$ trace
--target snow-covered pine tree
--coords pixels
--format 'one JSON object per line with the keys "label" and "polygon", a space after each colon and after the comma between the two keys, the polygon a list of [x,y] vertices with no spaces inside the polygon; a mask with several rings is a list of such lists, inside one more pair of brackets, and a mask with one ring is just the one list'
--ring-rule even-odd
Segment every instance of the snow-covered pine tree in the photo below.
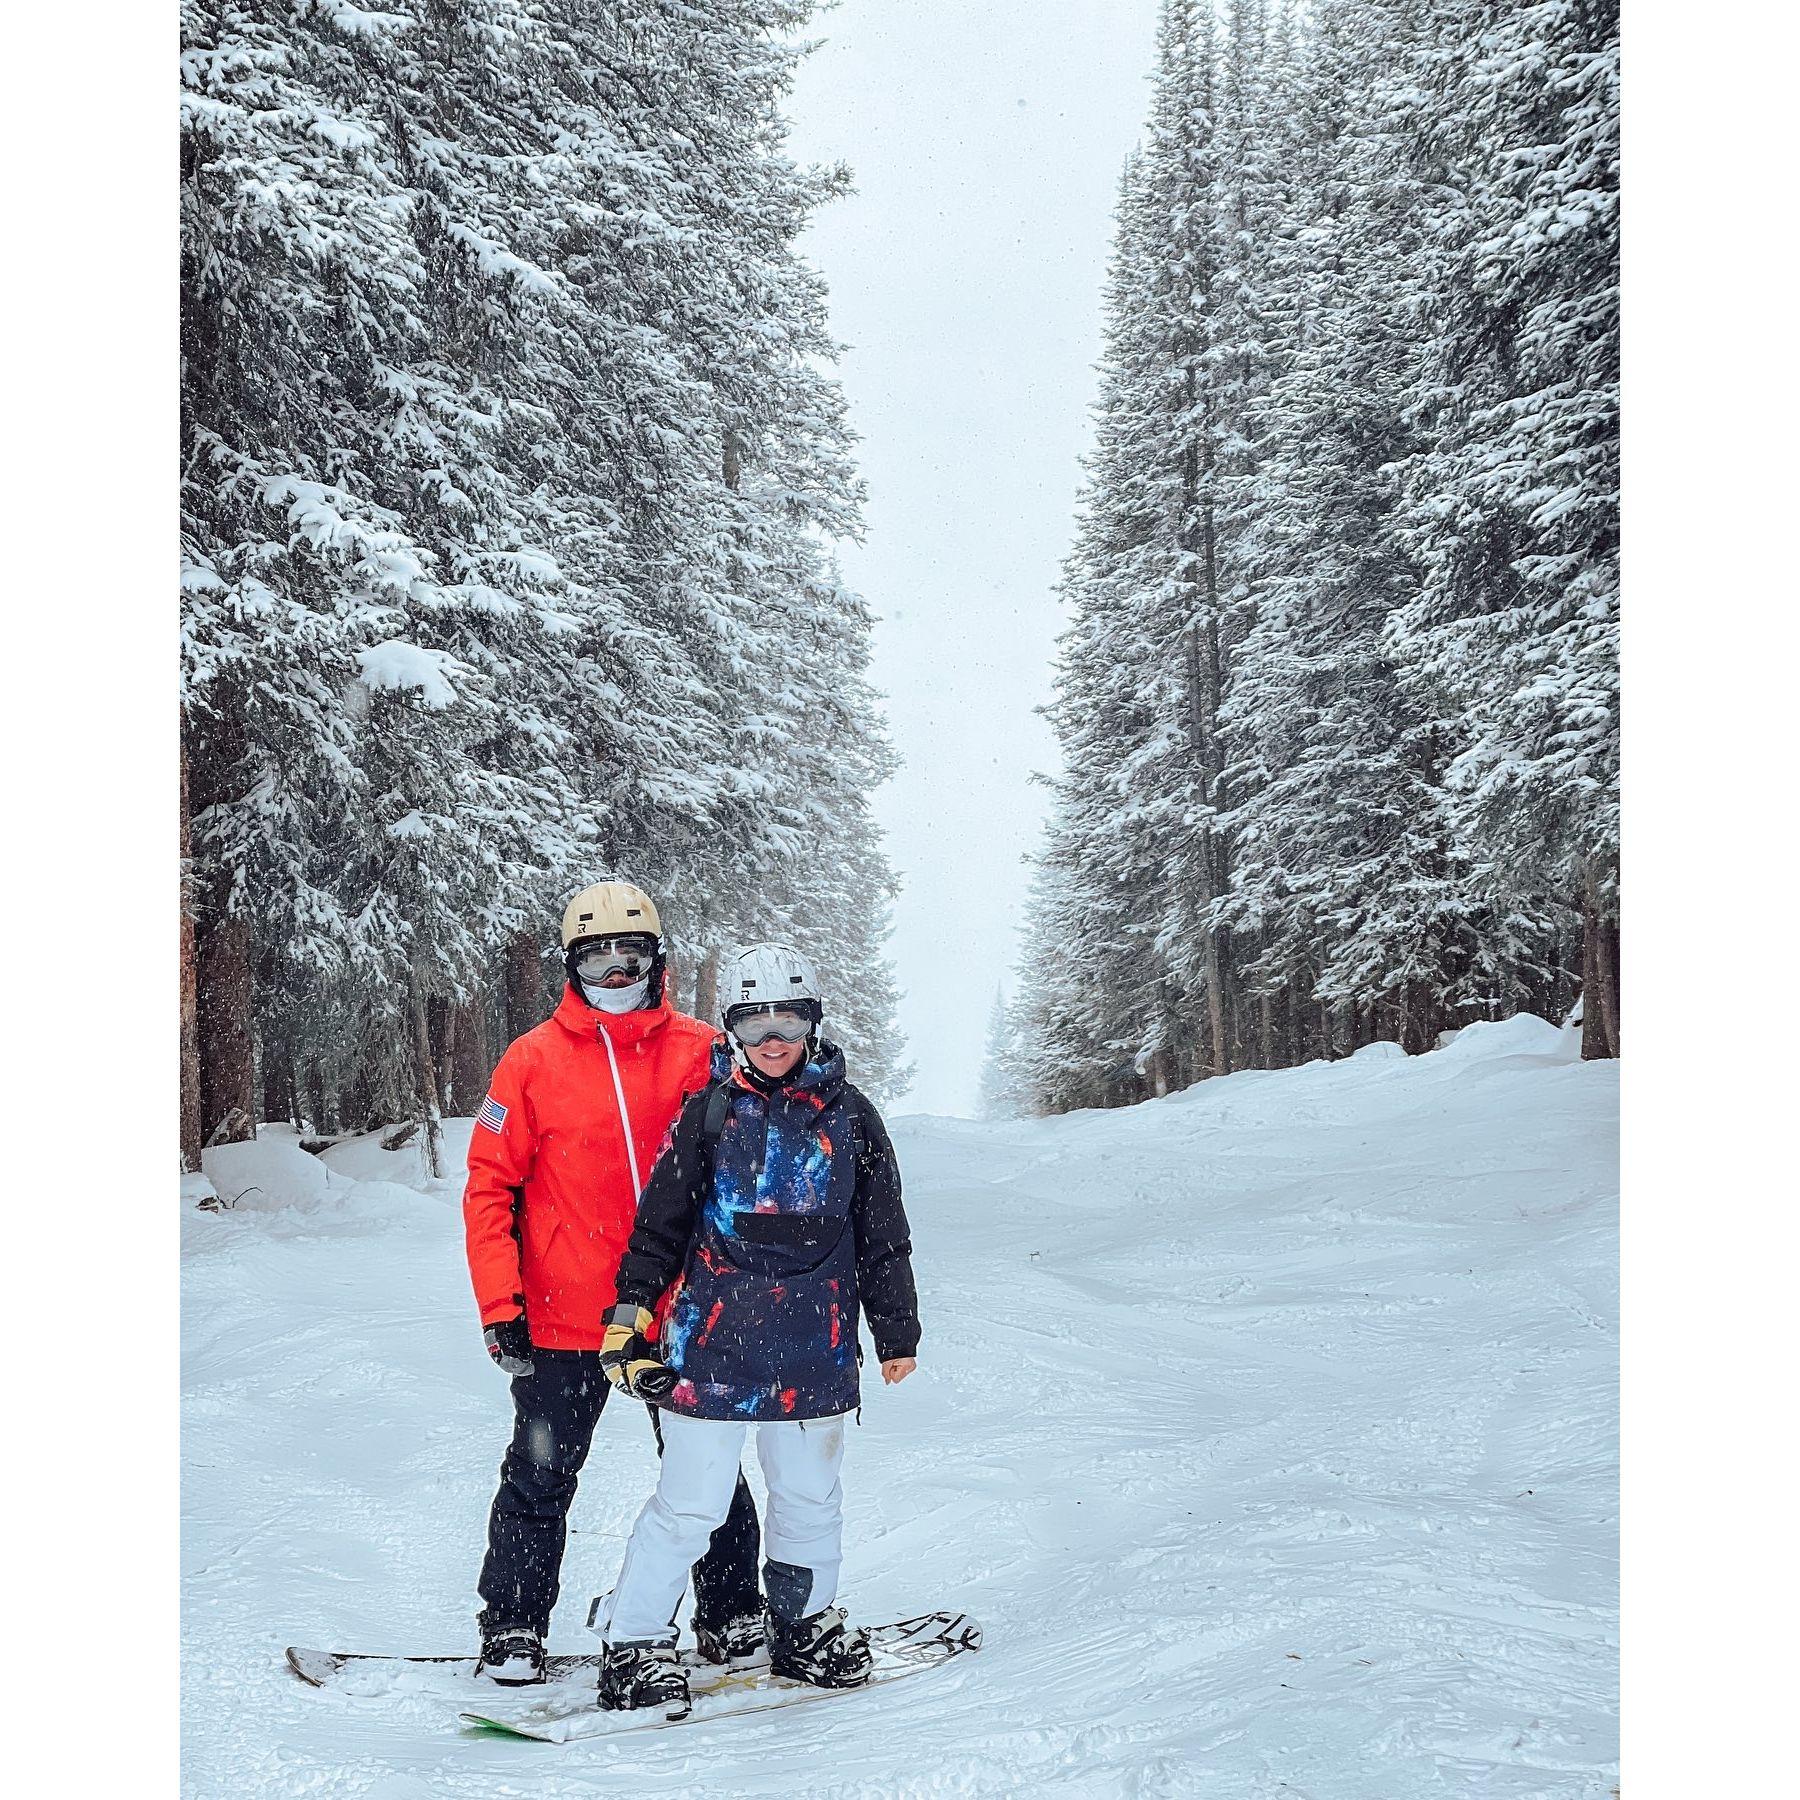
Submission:
{"label": "snow-covered pine tree", "polygon": [[[1166,389],[1153,293],[1161,258],[1156,188],[1148,155],[1132,158],[1121,183],[1114,252],[1105,295],[1105,344],[1092,452],[1061,589],[1070,618],[1060,645],[1055,697],[1048,709],[1063,763],[1045,843],[1034,878],[1018,998],[1028,1086],[1039,1111],[1114,1102],[1189,1078],[1197,1046],[1189,1009],[1166,976],[1159,946],[1166,839],[1178,823],[1156,770],[1185,742],[1185,659],[1168,651],[1170,611],[1162,603],[1174,561],[1165,524],[1170,509],[1168,464],[1155,453]],[[1176,23],[1164,20],[1165,58],[1173,58]]]}
{"label": "snow-covered pine tree", "polygon": [[1003,985],[997,984],[989,1021],[979,1085],[978,1116],[987,1120],[1007,1120],[1020,1117],[1023,1110],[1019,1082],[1019,1049],[1017,1028],[1006,1000]]}
{"label": "snow-covered pine tree", "polygon": [[1262,409],[1267,459],[1254,498],[1263,603],[1237,668],[1227,714],[1236,761],[1256,773],[1229,818],[1238,860],[1226,916],[1258,924],[1268,935],[1263,957],[1247,976],[1264,1000],[1265,1056],[1294,1015],[1273,1003],[1304,982],[1308,998],[1367,1020],[1360,1035],[1395,1035],[1416,1051],[1431,1047],[1441,1024],[1500,1011],[1531,948],[1471,890],[1468,857],[1456,839],[1441,790],[1451,722],[1426,716],[1399,678],[1383,635],[1388,618],[1418,592],[1417,573],[1395,533],[1396,465],[1417,448],[1403,414],[1430,308],[1416,276],[1426,205],[1390,127],[1398,97],[1417,75],[1416,6],[1323,6],[1317,12],[1301,115],[1308,132],[1296,205],[1309,254],[1293,299],[1304,333]]}
{"label": "snow-covered pine tree", "polygon": [[1412,106],[1414,154],[1440,187],[1429,263],[1440,314],[1412,399],[1423,448],[1406,466],[1407,525],[1422,576],[1419,594],[1392,622],[1395,653],[1432,708],[1464,720],[1468,738],[1448,773],[1453,808],[1497,909],[1576,910],[1583,921],[1584,1054],[1618,1054],[1618,8],[1606,0],[1550,0],[1520,8],[1475,0],[1443,0],[1431,10],[1436,56]]}
{"label": "snow-covered pine tree", "polygon": [[[222,546],[229,566],[257,556],[278,575],[271,591],[309,597],[312,631],[336,630],[330,651],[291,663],[295,645],[260,634],[277,682],[313,684],[300,722],[342,753],[337,796],[292,746],[296,708],[263,717],[270,681],[210,677],[205,702],[216,713],[243,701],[245,760],[236,795],[211,793],[198,822],[253,903],[260,1013],[289,1017],[335,991],[358,997],[349,1034],[338,1018],[301,1018],[298,1034],[351,1043],[369,1105],[390,1105],[403,1090],[428,1114],[419,1018],[433,993],[468,999],[483,933],[509,902],[517,866],[552,867],[573,796],[544,750],[557,729],[537,704],[531,677],[550,641],[568,632],[554,559],[522,533],[523,504],[498,453],[509,393],[522,386],[518,295],[549,278],[494,248],[500,203],[435,133],[452,106],[438,76],[452,66],[473,90],[496,79],[480,62],[517,9],[501,0],[489,8],[442,9],[418,19],[311,8],[259,28],[280,34],[267,59],[305,83],[313,164],[339,153],[364,189],[353,218],[376,213],[401,235],[363,249],[349,232],[312,243],[321,222],[306,188],[283,190],[296,232],[276,279],[261,285],[217,251],[191,287],[198,314],[235,307],[244,343],[281,342],[288,302],[309,322],[310,394],[290,403],[295,367],[272,369],[228,439],[215,429],[206,403],[237,350],[228,331],[195,341],[194,429],[214,468],[229,454],[251,510],[238,529],[254,540]],[[435,689],[449,666],[466,671],[456,752],[357,700],[365,659],[376,649]],[[279,164],[241,168],[208,152],[205,127],[221,115],[218,104],[197,108],[194,204],[200,233],[234,205],[247,211],[287,173]],[[236,9],[196,31],[214,40],[210,71],[229,100],[253,9]],[[259,869],[229,835],[251,824],[271,854]],[[254,93],[240,111],[265,132],[272,110]],[[260,434],[273,448],[253,477],[244,457]],[[217,483],[202,479],[199,507],[217,506]],[[263,1029],[265,1061],[279,1034]],[[259,760],[268,777],[245,782]]]}
{"label": "snow-covered pine tree", "polygon": [[1287,291],[1293,222],[1293,171],[1297,153],[1291,96],[1292,24],[1286,7],[1263,0],[1232,0],[1225,12],[1210,114],[1214,120],[1209,207],[1216,247],[1210,281],[1191,301],[1203,315],[1207,396],[1198,460],[1203,474],[1193,504],[1202,524],[1196,640],[1204,646],[1203,679],[1196,684],[1195,731],[1214,814],[1210,827],[1190,848],[1196,872],[1192,885],[1211,896],[1195,927],[1176,938],[1175,965],[1208,987],[1214,1073],[1258,1059],[1260,1036],[1252,1037],[1251,1015],[1262,1010],[1246,993],[1241,968],[1257,954],[1256,938],[1226,908],[1236,856],[1229,810],[1239,796],[1239,772],[1230,767],[1226,720],[1242,647],[1257,615],[1262,579],[1257,547],[1261,466],[1266,454],[1260,405],[1290,349],[1292,295]]}
{"label": "snow-covered pine tree", "polygon": [[355,737],[338,695],[355,673],[356,613],[425,567],[426,553],[365,479],[375,444],[337,374],[368,363],[405,330],[405,293],[420,277],[401,194],[379,155],[380,127],[349,94],[329,92],[349,48],[317,21],[282,7],[189,2],[183,9],[183,719],[196,877],[197,1029],[202,1126],[209,1136],[248,1136],[255,1118],[254,966],[258,940],[281,939],[325,965],[340,960],[351,929],[338,895],[317,880],[330,834],[356,803]]}
{"label": "snow-covered pine tree", "polygon": [[[640,87],[661,109],[645,145],[704,145],[706,182],[673,165],[656,213],[665,239],[621,246],[623,256],[642,255],[658,308],[638,322],[633,345],[656,344],[667,383],[646,389],[663,411],[642,437],[661,503],[632,515],[636,607],[682,655],[688,705],[658,707],[685,726],[675,767],[653,761],[640,776],[651,787],[636,814],[656,827],[617,847],[669,902],[670,923],[698,1003],[710,1010],[712,967],[719,952],[744,939],[776,935],[809,947],[829,984],[834,1028],[871,1091],[892,1098],[907,1080],[894,1014],[896,994],[880,948],[895,887],[868,801],[894,766],[879,703],[867,677],[872,615],[839,581],[827,544],[860,531],[861,484],[854,471],[822,281],[793,248],[810,211],[843,190],[842,170],[801,170],[784,154],[781,106],[800,49],[773,34],[800,21],[804,9],[758,3],[708,9],[664,8],[659,31],[632,34],[623,52],[645,59]],[[677,31],[700,40],[668,62]]]}
{"label": "snow-covered pine tree", "polygon": [[[1223,1073],[1232,1067],[1231,974],[1226,945],[1211,916],[1228,875],[1228,852],[1218,821],[1223,753],[1220,729],[1234,629],[1237,576],[1221,513],[1225,482],[1247,450],[1241,404],[1248,377],[1227,330],[1246,316],[1246,294],[1228,295],[1228,282],[1243,280],[1246,258],[1232,241],[1235,225],[1223,159],[1221,69],[1217,23],[1211,0],[1171,0],[1165,14],[1144,164],[1154,247],[1148,289],[1149,366],[1161,375],[1148,419],[1145,449],[1158,484],[1157,550],[1164,570],[1159,592],[1141,591],[1136,606],[1164,698],[1163,727],[1151,755],[1137,766],[1156,794],[1158,933],[1159,985],[1174,996],[1190,995],[1204,1008],[1204,1072]],[[1196,1009],[1183,1007],[1191,1034],[1202,1025]]]}
{"label": "snow-covered pine tree", "polygon": [[[1029,942],[1019,1004],[1044,1031],[1033,1035],[1040,1059],[1089,1059],[1092,1077],[1114,1091],[1156,1091],[1232,1066],[1234,1033],[1228,945],[1210,915],[1228,874],[1228,857],[1216,823],[1224,751],[1218,723],[1248,590],[1236,560],[1239,527],[1222,519],[1223,483],[1251,464],[1247,405],[1265,378],[1254,299],[1255,228],[1268,202],[1251,175],[1233,183],[1221,161],[1222,66],[1216,20],[1206,0],[1167,0],[1161,15],[1149,130],[1122,189],[1116,247],[1106,300],[1107,333],[1093,455],[1062,591],[1071,612],[1052,713],[1064,764],[1053,840],[1060,878],[1043,889],[1039,905],[1079,910],[1128,952],[1108,968],[1105,1020],[1036,1014],[1044,983],[1057,973],[1038,929]],[[1264,14],[1255,6],[1239,16],[1235,129],[1242,150],[1260,77],[1252,71]]]}
{"label": "snow-covered pine tree", "polygon": [[[1617,968],[1605,910],[1616,903],[1613,161],[1614,17],[1569,3],[1509,10],[1460,0],[1389,0],[1292,10],[1239,0],[1220,34],[1199,0],[1170,0],[1162,15],[1150,131],[1120,201],[1096,436],[1062,591],[1070,609],[1051,709],[1064,762],[1037,870],[1017,1005],[1034,1105],[1112,1104],[1246,1060],[1281,1063],[1395,1034],[1423,1049],[1441,1025],[1530,1006],[1556,1017],[1569,1002],[1575,902],[1588,907],[1588,986],[1600,994]],[[1122,950],[1100,991],[1057,992],[1054,946],[1100,920]]]}
{"label": "snow-covered pine tree", "polygon": [[[208,1129],[249,1130],[258,1054],[266,1092],[319,1127],[404,1111],[428,1121],[447,1085],[466,1106],[496,1037],[535,1022],[552,987],[551,921],[564,894],[603,868],[638,876],[671,898],[678,957],[699,961],[705,929],[746,891],[788,891],[794,828],[828,773],[833,865],[859,880],[841,929],[844,992],[856,989],[869,1041],[898,1056],[879,941],[891,887],[866,802],[888,765],[883,724],[863,685],[869,616],[828,571],[822,539],[854,529],[858,491],[830,361],[823,289],[791,247],[809,209],[842,187],[839,171],[802,172],[781,153],[781,112],[806,6],[743,0],[713,6],[462,0],[407,14],[197,1],[184,12],[186,751],[193,793],[201,1098]],[[841,699],[846,754],[796,753],[823,694]]]}

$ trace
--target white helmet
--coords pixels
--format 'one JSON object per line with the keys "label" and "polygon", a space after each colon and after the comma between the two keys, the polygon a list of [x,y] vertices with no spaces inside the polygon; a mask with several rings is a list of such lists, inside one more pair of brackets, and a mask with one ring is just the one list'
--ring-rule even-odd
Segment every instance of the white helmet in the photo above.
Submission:
{"label": "white helmet", "polygon": [[718,991],[719,1017],[728,1032],[734,1016],[752,1008],[783,1006],[806,1014],[815,1028],[808,1046],[815,1041],[824,1010],[818,975],[811,960],[787,944],[767,942],[746,946],[734,952],[720,972]]}

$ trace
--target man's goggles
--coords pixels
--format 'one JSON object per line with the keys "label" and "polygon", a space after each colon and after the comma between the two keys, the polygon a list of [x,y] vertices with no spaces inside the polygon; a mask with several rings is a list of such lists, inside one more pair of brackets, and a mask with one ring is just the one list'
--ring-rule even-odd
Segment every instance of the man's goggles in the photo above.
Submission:
{"label": "man's goggles", "polygon": [[787,1043],[802,1043],[813,1030],[815,1021],[805,1014],[786,1008],[734,1013],[727,1023],[727,1031],[746,1047],[757,1047],[773,1038]]}
{"label": "man's goggles", "polygon": [[628,934],[587,940],[579,948],[574,964],[577,975],[596,983],[611,972],[622,972],[633,977],[648,973],[655,957],[656,947],[654,938],[644,934]]}

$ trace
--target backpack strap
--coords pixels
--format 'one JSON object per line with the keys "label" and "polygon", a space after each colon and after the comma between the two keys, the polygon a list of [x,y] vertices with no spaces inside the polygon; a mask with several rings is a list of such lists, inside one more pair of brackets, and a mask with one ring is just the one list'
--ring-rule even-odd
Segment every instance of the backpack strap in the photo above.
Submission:
{"label": "backpack strap", "polygon": [[730,1081],[715,1081],[709,1085],[701,1127],[701,1138],[709,1166],[716,1152],[731,1102]]}
{"label": "backpack strap", "polygon": [[845,1091],[849,1101],[853,1157],[859,1164],[866,1159],[870,1146],[866,1123],[866,1114],[872,1104],[861,1090],[845,1083]]}

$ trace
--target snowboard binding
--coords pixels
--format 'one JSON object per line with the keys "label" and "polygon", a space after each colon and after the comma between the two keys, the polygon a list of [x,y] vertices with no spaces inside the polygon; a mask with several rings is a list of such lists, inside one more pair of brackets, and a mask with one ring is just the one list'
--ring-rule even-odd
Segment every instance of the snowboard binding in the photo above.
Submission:
{"label": "snowboard binding", "polygon": [[873,1669],[867,1631],[847,1626],[844,1609],[833,1606],[791,1623],[769,1617],[770,1664],[775,1674],[821,1687],[846,1688],[866,1685]]}
{"label": "snowboard binding", "polygon": [[675,1644],[621,1642],[604,1645],[599,1674],[598,1705],[606,1710],[660,1709],[668,1720],[684,1719],[692,1707],[687,1673]]}
{"label": "snowboard binding", "polygon": [[501,1627],[484,1633],[476,1674],[503,1686],[515,1687],[539,1684],[545,1680],[545,1650],[539,1634],[530,1627]]}
{"label": "snowboard binding", "polygon": [[695,1622],[693,1628],[696,1650],[700,1659],[709,1664],[728,1667],[742,1667],[760,1661],[767,1647],[767,1632],[764,1615],[759,1612],[733,1618],[714,1628]]}

